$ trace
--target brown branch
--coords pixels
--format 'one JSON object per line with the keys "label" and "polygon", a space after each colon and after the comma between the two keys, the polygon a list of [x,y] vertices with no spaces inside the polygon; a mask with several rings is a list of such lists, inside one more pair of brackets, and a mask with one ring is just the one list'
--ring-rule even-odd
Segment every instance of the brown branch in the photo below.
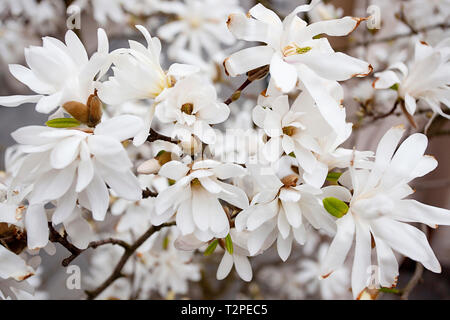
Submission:
{"label": "brown branch", "polygon": [[150,142],[152,142],[158,140],[162,140],[170,142],[173,142],[172,138],[169,137],[164,135],[160,134],[154,130],[152,129],[150,129],[150,132],[148,138],[147,136],[147,141]]}
{"label": "brown branch", "polygon": [[67,239],[67,235],[64,231],[64,236],[55,230],[51,222],[48,223],[50,233],[49,240],[52,242],[61,244],[64,247],[70,252],[71,252],[71,256],[70,256],[62,261],[62,266],[66,267],[75,259],[81,254],[89,248],[96,249],[97,247],[109,244],[122,246],[123,248],[127,249],[131,246],[124,241],[119,239],[110,238],[102,240],[90,242],[86,249],[80,249],[70,243]]}
{"label": "brown branch", "polygon": [[247,73],[247,78],[241,86],[233,92],[233,93],[224,103],[228,105],[229,105],[233,102],[238,100],[240,97],[243,90],[253,82],[264,78],[268,75],[270,69],[270,65],[265,65],[263,66],[255,69],[248,72]]}
{"label": "brown branch", "polygon": [[[397,40],[403,38],[412,36],[416,34],[416,33],[412,32],[407,32],[409,33],[398,34],[393,36],[382,38],[362,41],[351,44],[348,48],[349,49],[358,48],[356,47],[366,46],[379,43],[385,43]],[[446,23],[440,23],[442,24],[433,25],[421,28],[416,30],[417,33],[425,32],[428,31],[439,28],[446,29],[450,28],[450,25]]]}
{"label": "brown branch", "polygon": [[93,300],[112,284],[116,280],[124,276],[122,270],[129,259],[142,244],[151,236],[156,232],[160,230],[165,227],[171,226],[176,223],[172,222],[170,223],[166,223],[159,226],[152,226],[128,248],[125,248],[125,251],[122,256],[115,268],[113,272],[100,286],[95,289],[90,291],[88,290],[85,291],[88,300]]}
{"label": "brown branch", "polygon": [[373,117],[373,119],[374,121],[385,118],[391,115],[396,111],[399,101],[398,99],[397,99],[394,105],[390,111],[384,114]]}

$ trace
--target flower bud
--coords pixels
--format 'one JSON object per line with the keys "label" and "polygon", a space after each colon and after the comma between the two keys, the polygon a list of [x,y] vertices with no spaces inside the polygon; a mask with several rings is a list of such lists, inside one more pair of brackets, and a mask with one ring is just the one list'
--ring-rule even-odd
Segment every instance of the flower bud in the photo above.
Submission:
{"label": "flower bud", "polygon": [[82,103],[75,101],[70,101],[63,104],[63,108],[74,118],[82,123],[88,123],[89,119],[89,111],[87,106]]}
{"label": "flower bud", "polygon": [[90,127],[94,127],[101,121],[102,113],[102,103],[101,101],[95,93],[89,96],[87,103],[89,114],[87,125]]}
{"label": "flower bud", "polygon": [[154,174],[158,172],[161,167],[161,166],[157,159],[151,159],[144,162],[137,168],[137,172],[140,174]]}

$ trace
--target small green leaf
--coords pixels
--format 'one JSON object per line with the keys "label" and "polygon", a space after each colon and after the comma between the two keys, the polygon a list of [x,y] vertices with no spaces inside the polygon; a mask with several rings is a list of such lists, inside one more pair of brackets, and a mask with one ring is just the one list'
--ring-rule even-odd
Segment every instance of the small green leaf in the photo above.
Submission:
{"label": "small green leaf", "polygon": [[155,158],[160,156],[166,152],[165,150],[162,150],[158,152]]}
{"label": "small green leaf", "polygon": [[81,123],[75,119],[73,118],[56,118],[50,120],[45,123],[48,127],[58,128],[62,128],[77,127],[81,125]]}
{"label": "small green leaf", "polygon": [[215,239],[214,241],[210,243],[210,244],[207,248],[204,253],[204,256],[208,256],[212,254],[215,250],[218,244],[218,239]]}
{"label": "small green leaf", "polygon": [[399,83],[396,83],[389,88],[396,91],[398,91],[399,85]]}
{"label": "small green leaf", "polygon": [[227,251],[231,254],[233,254],[233,245],[232,240],[230,234],[228,234],[225,239],[225,244]]}
{"label": "small green leaf", "polygon": [[315,39],[319,39],[323,37],[323,34],[319,34],[317,35],[316,35],[312,38]]}
{"label": "small green leaf", "polygon": [[163,245],[162,243],[163,250],[167,250],[169,246],[169,238],[167,235],[163,240]]}
{"label": "small green leaf", "polygon": [[168,179],[168,183],[170,187],[171,186],[175,184],[176,182],[176,181],[172,179]]}
{"label": "small green leaf", "polygon": [[294,157],[292,158],[296,158],[295,154],[293,153],[295,152],[291,152],[290,154],[289,152],[289,156]]}
{"label": "small green leaf", "polygon": [[329,172],[326,178],[327,181],[333,182],[337,182],[340,177],[343,174],[340,172]]}
{"label": "small green leaf", "polygon": [[334,216],[334,217],[339,218],[343,217],[348,211],[349,207],[346,203],[336,198],[332,197],[328,197],[323,199],[323,203],[324,207],[327,211],[329,213]]}
{"label": "small green leaf", "polygon": [[399,289],[393,288],[381,287],[379,290],[380,292],[396,294],[397,295],[399,295],[403,292]]}

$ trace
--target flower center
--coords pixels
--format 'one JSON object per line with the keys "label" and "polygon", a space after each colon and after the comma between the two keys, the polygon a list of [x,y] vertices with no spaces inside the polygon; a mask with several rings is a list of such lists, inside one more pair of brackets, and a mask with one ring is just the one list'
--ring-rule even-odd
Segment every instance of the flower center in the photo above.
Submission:
{"label": "flower center", "polygon": [[283,130],[283,134],[290,136],[294,135],[296,131],[297,128],[293,126],[286,126],[288,127],[283,127],[282,132]]}
{"label": "flower center", "polygon": [[300,47],[296,44],[294,42],[294,44],[286,46],[282,51],[283,55],[285,57],[298,54],[304,54],[308,52],[313,48],[309,46],[304,47]]}
{"label": "flower center", "polygon": [[193,111],[194,105],[191,103],[186,103],[181,106],[181,111],[189,115],[191,115]]}
{"label": "flower center", "polygon": [[299,178],[296,174],[292,174],[287,176],[282,179],[281,180],[285,187],[295,187],[297,184]]}

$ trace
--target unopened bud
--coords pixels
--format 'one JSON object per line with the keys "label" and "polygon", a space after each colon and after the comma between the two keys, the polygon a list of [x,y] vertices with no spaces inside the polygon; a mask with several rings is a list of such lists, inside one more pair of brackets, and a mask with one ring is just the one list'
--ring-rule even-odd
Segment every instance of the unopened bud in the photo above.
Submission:
{"label": "unopened bud", "polygon": [[87,102],[87,106],[89,111],[89,115],[87,125],[90,127],[94,127],[101,121],[102,115],[102,103],[101,101],[96,94],[91,94],[93,95],[90,95]]}
{"label": "unopened bud", "polygon": [[269,64],[249,71],[247,73],[248,79],[249,81],[253,81],[262,79],[268,75],[270,68]]}
{"label": "unopened bud", "polygon": [[299,178],[296,174],[292,174],[287,176],[280,180],[286,187],[295,187],[297,184]]}
{"label": "unopened bud", "polygon": [[89,119],[89,111],[87,106],[82,103],[74,101],[70,101],[63,104],[63,108],[74,118],[82,123],[88,123]]}
{"label": "unopened bud", "polygon": [[151,159],[144,162],[137,168],[137,172],[140,174],[154,174],[158,172],[161,167],[161,166],[157,159]]}

